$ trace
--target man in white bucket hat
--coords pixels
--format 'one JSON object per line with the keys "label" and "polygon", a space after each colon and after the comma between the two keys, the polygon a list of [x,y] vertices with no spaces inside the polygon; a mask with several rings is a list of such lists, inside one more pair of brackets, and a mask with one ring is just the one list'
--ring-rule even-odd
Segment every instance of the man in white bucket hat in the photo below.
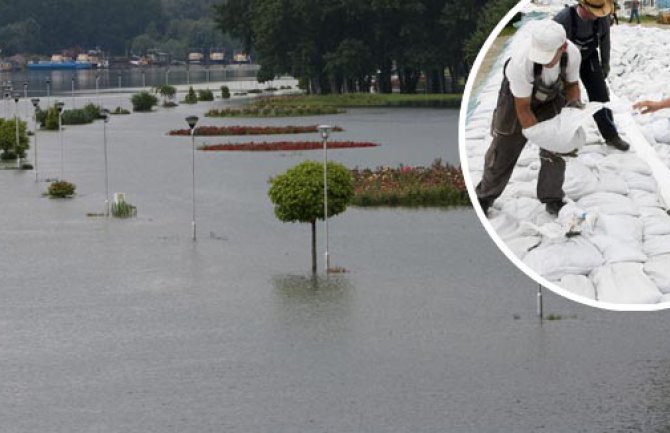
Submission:
{"label": "man in white bucket hat", "polygon": [[[513,53],[503,69],[503,79],[491,128],[493,138],[485,157],[485,164],[482,178],[476,189],[478,200],[485,214],[496,199],[501,195],[509,180],[517,160],[527,141],[522,131],[558,114],[566,104],[579,104],[580,92],[578,83],[581,58],[579,51],[566,37],[565,29],[553,20],[544,20],[533,23],[530,40]],[[565,162],[560,155],[541,149],[540,154],[541,165],[537,185],[537,197],[546,207],[547,212],[555,216],[564,204],[563,184],[565,173]]]}

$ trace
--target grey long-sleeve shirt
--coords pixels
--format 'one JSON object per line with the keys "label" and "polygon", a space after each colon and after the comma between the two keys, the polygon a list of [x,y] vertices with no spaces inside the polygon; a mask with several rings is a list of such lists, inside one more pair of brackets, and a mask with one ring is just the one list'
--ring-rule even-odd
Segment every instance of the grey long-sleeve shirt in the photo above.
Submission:
{"label": "grey long-sleeve shirt", "polygon": [[[592,36],[594,32],[594,26],[593,21],[589,21],[583,20],[577,15],[575,20],[577,25],[573,33],[570,9],[577,6],[571,6],[563,8],[553,19],[565,28],[568,39],[574,42],[575,37],[582,38],[587,38]],[[603,17],[596,20],[600,35],[599,48],[600,46],[600,56],[602,64],[609,64],[610,58],[610,28],[609,17]]]}

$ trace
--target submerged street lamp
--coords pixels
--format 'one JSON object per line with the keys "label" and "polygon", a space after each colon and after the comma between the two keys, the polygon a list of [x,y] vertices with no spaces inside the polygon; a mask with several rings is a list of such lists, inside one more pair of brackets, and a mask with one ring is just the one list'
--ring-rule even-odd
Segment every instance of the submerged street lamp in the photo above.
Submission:
{"label": "submerged street lamp", "polygon": [[50,101],[51,103],[50,96],[50,90],[51,82],[50,78],[46,78],[45,82],[46,86],[47,105],[48,106],[50,106]]}
{"label": "submerged street lamp", "polygon": [[103,120],[103,129],[104,151],[105,173],[105,214],[107,217],[110,215],[109,192],[109,185],[108,164],[107,141],[107,124],[110,118],[110,113],[108,109],[103,109],[101,113]]}
{"label": "submerged street lamp", "polygon": [[15,149],[17,160],[17,167],[19,168],[21,167],[20,144],[19,125],[18,110],[19,112],[18,106],[20,98],[20,95],[17,91],[14,95],[15,105],[15,124],[16,136]]}
{"label": "submerged street lamp", "polygon": [[331,132],[333,127],[329,125],[318,125],[318,131],[320,132],[323,143],[323,167],[324,189],[324,211],[325,233],[325,270],[327,274],[330,268],[329,263],[329,251],[328,253],[329,245],[328,218],[328,195],[327,172],[327,141]]}
{"label": "submerged street lamp", "polygon": [[62,120],[62,116],[64,105],[63,101],[58,101],[55,103],[55,107],[58,113],[58,121],[60,141],[61,152],[60,175],[60,180],[64,180],[64,146],[63,141]]}
{"label": "submerged street lamp", "polygon": [[75,78],[76,77],[72,76],[71,81],[71,92],[72,102],[73,108],[76,108],[75,99]]}
{"label": "submerged street lamp", "polygon": [[192,142],[192,235],[193,241],[196,241],[196,219],[195,196],[195,141],[194,137],[195,131],[195,126],[197,125],[199,118],[196,116],[190,116],[185,119],[189,126],[191,134]]}
{"label": "submerged street lamp", "polygon": [[37,118],[39,109],[39,105],[40,99],[38,98],[32,98],[31,101],[34,108],[34,164],[35,178],[35,182],[38,182],[38,146],[37,125]]}

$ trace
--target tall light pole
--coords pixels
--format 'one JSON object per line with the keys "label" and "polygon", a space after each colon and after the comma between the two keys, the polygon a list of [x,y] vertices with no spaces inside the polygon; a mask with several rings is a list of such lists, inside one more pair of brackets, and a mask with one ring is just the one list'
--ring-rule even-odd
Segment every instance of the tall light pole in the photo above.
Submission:
{"label": "tall light pole", "polygon": [[[24,93],[24,97],[27,101],[28,99],[28,87],[29,83],[26,81],[24,81],[23,85]],[[27,121],[29,117],[29,112],[28,114],[29,107],[26,111],[26,121]]]}
{"label": "tall light pole", "polygon": [[50,105],[51,100],[50,97],[50,88],[51,82],[50,78],[47,78],[45,81],[46,87],[47,105],[48,108]]}
{"label": "tall light pole", "polygon": [[71,89],[72,107],[75,108],[76,108],[75,99],[75,79],[74,74],[71,79]]}
{"label": "tall light pole", "polygon": [[194,137],[195,133],[195,127],[199,119],[197,116],[190,116],[185,119],[188,124],[191,131],[192,145],[192,235],[193,241],[196,241],[196,219],[195,196],[195,141]]}
{"label": "tall light pole", "polygon": [[144,90],[146,87],[146,70],[143,66],[141,73],[142,71],[142,86]]}
{"label": "tall light pole", "polygon": [[324,211],[325,233],[325,270],[327,274],[330,268],[329,263],[329,243],[328,220],[328,195],[327,172],[327,140],[333,128],[329,125],[321,125],[317,127],[321,135],[323,143],[323,167],[324,189]]}
{"label": "tall light pole", "polygon": [[107,124],[110,118],[110,113],[108,109],[103,109],[101,114],[102,114],[104,122],[103,123],[104,154],[105,170],[105,215],[108,216],[110,215],[109,197],[109,186],[108,163],[107,140]]}
{"label": "tall light pole", "polygon": [[120,89],[122,86],[122,75],[119,71],[118,76],[118,88]]}
{"label": "tall light pole", "polygon": [[38,182],[38,146],[37,125],[37,118],[39,107],[40,98],[32,98],[31,101],[34,108],[34,164],[35,178],[35,182]]}
{"label": "tall light pole", "polygon": [[14,94],[15,106],[15,120],[16,140],[16,144],[15,149],[17,160],[17,167],[19,168],[21,167],[20,144],[19,127],[18,108],[18,104],[20,99],[20,95],[18,92]]}
{"label": "tall light pole", "polygon": [[64,180],[64,144],[63,140],[62,121],[62,116],[64,105],[64,103],[60,101],[55,102],[55,107],[58,113],[59,128],[60,142],[61,151],[60,176],[60,180]]}
{"label": "tall light pole", "polygon": [[96,73],[95,78],[95,84],[96,88],[95,89],[96,98],[96,102],[99,103],[99,83],[100,77],[99,73]]}

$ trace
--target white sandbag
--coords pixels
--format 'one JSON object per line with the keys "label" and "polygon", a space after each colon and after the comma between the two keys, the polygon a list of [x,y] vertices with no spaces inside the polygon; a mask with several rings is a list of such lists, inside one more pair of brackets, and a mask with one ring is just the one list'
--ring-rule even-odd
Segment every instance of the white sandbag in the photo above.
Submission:
{"label": "white sandbag", "polygon": [[631,189],[628,194],[628,196],[635,204],[638,208],[645,207],[649,207],[660,206],[659,196],[657,192],[652,192],[635,189]]}
{"label": "white sandbag", "polygon": [[670,235],[656,235],[652,236],[644,237],[643,247],[643,251],[650,257],[652,257],[664,254],[670,254]]}
{"label": "white sandbag", "polygon": [[654,122],[651,126],[653,133],[654,138],[656,142],[670,144],[670,120],[666,118],[662,118]]}
{"label": "white sandbag", "polygon": [[514,170],[510,179],[511,182],[533,182],[537,179],[538,171],[533,169],[529,166],[524,167],[520,167],[516,166]]}
{"label": "white sandbag", "polygon": [[584,109],[580,109],[568,107],[563,108],[559,114],[549,119],[522,130],[523,135],[529,140],[544,149],[553,152],[562,153],[566,153],[582,148],[586,142],[586,132],[583,125],[593,121],[593,115],[603,107],[602,103],[589,103]]}
{"label": "white sandbag", "polygon": [[604,263],[604,258],[598,249],[591,243],[584,239],[577,237],[578,238],[567,239],[562,243],[558,243],[542,244],[528,253],[523,260],[527,265],[544,277],[550,280],[559,280],[562,276],[570,274],[577,275],[585,275]]}
{"label": "white sandbag", "polygon": [[603,266],[597,269],[591,274],[591,278],[595,285],[598,300],[605,302],[623,304],[648,304],[657,303],[661,300],[662,294],[651,279],[644,273],[642,264],[638,263],[617,263]]}
{"label": "white sandbag", "polygon": [[514,255],[520,259],[524,258],[528,252],[540,244],[541,240],[541,236],[521,236],[523,237],[513,238],[506,241],[506,245],[507,245]]}
{"label": "white sandbag", "polygon": [[598,174],[598,182],[596,187],[598,191],[609,192],[624,195],[629,195],[629,185],[619,174],[608,171],[600,171]]}
{"label": "white sandbag", "polygon": [[586,195],[596,192],[598,187],[598,178],[592,169],[590,169],[579,161],[573,160],[567,160],[565,178],[563,189],[567,196],[574,200],[576,200]]}
{"label": "white sandbag", "polygon": [[628,185],[629,189],[636,189],[651,192],[658,192],[658,187],[656,181],[652,175],[648,174],[642,174],[637,172],[631,171],[623,171],[621,175]]}
{"label": "white sandbag", "polygon": [[501,211],[513,216],[516,220],[523,221],[533,221],[537,215],[544,212],[544,205],[535,198],[519,197],[520,198],[511,199],[503,202],[502,204]]}
{"label": "white sandbag", "polygon": [[600,213],[615,214],[623,214],[627,215],[638,216],[639,212],[633,201],[629,198],[623,195],[606,192],[597,192],[578,199],[577,203],[580,207],[590,212],[597,211]]}
{"label": "white sandbag", "polygon": [[612,153],[603,158],[600,163],[601,168],[605,169],[609,169],[620,173],[626,171],[631,171],[646,175],[651,175],[652,172],[648,164],[641,159],[629,153]]}
{"label": "white sandbag", "polygon": [[570,292],[582,297],[593,300],[596,300],[596,294],[594,285],[589,278],[583,275],[564,275],[558,283],[559,286]]}
{"label": "white sandbag", "polygon": [[660,209],[661,213],[657,214],[643,215],[640,217],[644,225],[643,228],[643,234],[644,238],[648,238],[653,236],[664,235],[670,235],[670,217]]}
{"label": "white sandbag", "polygon": [[655,284],[662,293],[666,294],[670,294],[670,254],[665,254],[654,257],[644,264],[643,270]]}
{"label": "white sandbag", "polygon": [[626,215],[618,215],[600,214],[592,234],[588,233],[582,234],[599,249],[605,259],[605,263],[634,262],[645,262],[647,257],[642,248],[643,223],[639,218]]}

